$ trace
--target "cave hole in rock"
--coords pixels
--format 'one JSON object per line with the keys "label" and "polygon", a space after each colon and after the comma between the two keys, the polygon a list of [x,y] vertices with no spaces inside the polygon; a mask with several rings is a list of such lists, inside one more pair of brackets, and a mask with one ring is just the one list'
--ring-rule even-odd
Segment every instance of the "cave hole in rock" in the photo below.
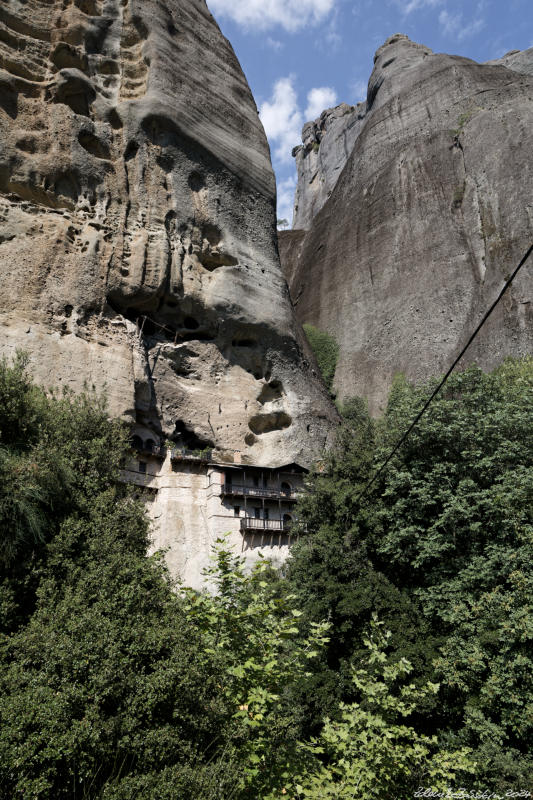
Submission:
{"label": "cave hole in rock", "polygon": [[218,268],[224,266],[236,266],[238,263],[238,259],[231,255],[223,252],[209,250],[202,252],[198,255],[198,258],[203,267],[209,271],[213,271]]}
{"label": "cave hole in rock", "polygon": [[167,235],[171,236],[175,233],[176,223],[176,212],[172,209],[167,212],[165,218],[164,223]]}
{"label": "cave hole in rock", "polygon": [[101,13],[99,7],[97,0],[74,0],[74,5],[78,8],[85,14],[89,16],[97,16]]}
{"label": "cave hole in rock", "polygon": [[99,74],[108,76],[113,75],[120,75],[120,66],[118,61],[114,59],[110,58],[104,58],[96,65],[96,69]]}
{"label": "cave hole in rock", "polygon": [[252,433],[250,432],[248,433],[247,433],[244,439],[246,445],[249,446],[253,446],[257,440],[256,436]]}
{"label": "cave hole in rock", "polygon": [[106,142],[100,139],[90,131],[81,131],[78,135],[78,141],[82,148],[94,156],[100,159],[109,160],[110,156],[109,148]]}
{"label": "cave hole in rock", "polygon": [[167,153],[162,154],[157,156],[156,161],[158,165],[164,172],[169,173],[171,172],[174,166],[174,159],[171,155]]}
{"label": "cave hole in rock", "polygon": [[283,387],[281,381],[274,379],[263,386],[257,399],[259,403],[263,404],[281,399],[283,396]]}
{"label": "cave hole in rock", "polygon": [[137,435],[134,435],[130,437],[130,443],[131,447],[137,450],[142,450],[143,446],[143,443],[141,437]]}
{"label": "cave hole in rock", "polygon": [[216,247],[220,242],[222,238],[222,233],[219,227],[213,224],[208,223],[203,226],[202,231],[202,235],[204,239],[206,239],[211,246]]}
{"label": "cave hole in rock", "polygon": [[184,320],[184,327],[188,329],[189,330],[197,330],[199,327],[199,322],[191,316],[187,316]]}
{"label": "cave hole in rock", "polygon": [[37,149],[37,142],[35,138],[29,136],[20,139],[16,141],[15,147],[23,152],[27,152],[31,154],[35,153]]}
{"label": "cave hole in rock", "polygon": [[245,338],[241,339],[232,339],[232,347],[252,348],[257,346],[257,341],[253,339],[249,338]]}
{"label": "cave hole in rock", "polygon": [[131,140],[128,144],[125,151],[124,156],[124,160],[128,161],[135,157],[139,149],[139,144],[135,140]]}
{"label": "cave hole in rock", "polygon": [[214,341],[216,337],[212,334],[206,331],[196,331],[188,333],[180,332],[177,338],[178,342],[199,341],[210,342]]}
{"label": "cave hole in rock", "polygon": [[188,184],[192,191],[197,192],[201,191],[205,186],[205,177],[198,172],[194,171],[188,176]]}
{"label": "cave hole in rock", "polygon": [[179,446],[181,445],[190,450],[204,449],[214,447],[214,441],[196,434],[192,427],[188,425],[182,420],[178,420],[175,424],[175,429],[171,439]]}
{"label": "cave hole in rock", "polygon": [[67,70],[59,72],[60,80],[59,84],[49,90],[49,95],[54,103],[64,104],[70,107],[72,111],[76,114],[88,117],[90,114],[90,106],[96,96],[96,90],[88,78],[79,70]]}
{"label": "cave hole in rock", "polygon": [[53,190],[55,194],[70,200],[75,204],[77,201],[81,191],[76,175],[67,172],[58,176],[54,184]]}
{"label": "cave hole in rock", "polygon": [[176,335],[176,330],[167,323],[160,323],[156,320],[150,318],[146,312],[142,310],[130,307],[119,312],[125,317],[136,324],[144,337],[155,337],[169,341],[174,342]]}
{"label": "cave hole in rock", "polygon": [[257,414],[250,419],[248,425],[253,434],[259,435],[277,430],[282,430],[290,427],[292,423],[292,419],[290,415],[282,411],[265,414]]}
{"label": "cave hole in rock", "polygon": [[118,113],[115,109],[111,109],[107,115],[107,119],[109,123],[114,130],[117,130],[123,127],[122,121]]}
{"label": "cave hole in rock", "polygon": [[50,60],[58,70],[65,69],[76,69],[83,73],[87,72],[88,66],[87,56],[75,47],[65,42],[59,42],[52,51],[50,55]]}
{"label": "cave hole in rock", "polygon": [[68,318],[70,318],[73,310],[73,306],[69,304],[67,304],[64,309],[65,316]]}

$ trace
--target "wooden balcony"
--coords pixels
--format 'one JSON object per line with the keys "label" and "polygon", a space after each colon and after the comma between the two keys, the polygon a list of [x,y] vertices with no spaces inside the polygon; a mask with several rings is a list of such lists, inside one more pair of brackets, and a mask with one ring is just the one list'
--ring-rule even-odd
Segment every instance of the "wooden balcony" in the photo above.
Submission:
{"label": "wooden balcony", "polygon": [[176,447],[171,449],[171,460],[176,461],[193,461],[201,463],[207,463],[212,460],[213,451],[209,449],[203,450],[191,450]]}
{"label": "wooden balcony", "polygon": [[166,453],[165,447],[149,442],[143,443],[139,442],[139,443],[131,443],[131,449],[141,456],[153,456],[164,460]]}
{"label": "wooden balcony", "polygon": [[275,500],[294,501],[298,498],[300,492],[288,491],[278,488],[252,487],[230,483],[225,483],[222,487],[221,495],[232,496],[242,496],[271,499]]}
{"label": "wooden balcony", "polygon": [[241,519],[240,523],[241,533],[256,532],[289,532],[293,525],[293,521],[259,519],[252,517],[246,517]]}

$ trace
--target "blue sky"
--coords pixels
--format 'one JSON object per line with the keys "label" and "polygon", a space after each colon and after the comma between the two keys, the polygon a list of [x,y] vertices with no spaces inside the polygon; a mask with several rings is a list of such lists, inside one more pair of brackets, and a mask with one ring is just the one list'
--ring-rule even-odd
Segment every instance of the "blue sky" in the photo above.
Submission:
{"label": "blue sky", "polygon": [[224,33],[232,43],[254,94],[270,143],[272,159],[278,183],[278,216],[291,220],[295,180],[295,169],[290,149],[300,143],[301,124],[316,117],[325,108],[343,102],[353,104],[366,97],[366,86],[372,68],[374,52],[389,35],[400,32],[438,52],[458,54],[480,61],[500,57],[512,49],[524,49],[533,46],[533,0],[356,0],[206,0]]}

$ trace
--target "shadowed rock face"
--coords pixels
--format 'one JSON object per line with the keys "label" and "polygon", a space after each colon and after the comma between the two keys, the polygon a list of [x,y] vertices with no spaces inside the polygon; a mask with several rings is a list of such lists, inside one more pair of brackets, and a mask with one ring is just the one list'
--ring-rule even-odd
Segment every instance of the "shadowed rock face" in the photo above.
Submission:
{"label": "shadowed rock face", "polygon": [[[252,462],[308,461],[325,443],[336,417],[304,354],[305,348],[294,320],[278,259],[275,231],[275,185],[266,141],[249,88],[234,54],[202,0],[6,0],[0,10],[0,348],[6,354],[21,346],[30,353],[32,370],[43,384],[64,384],[78,391],[85,382],[106,388],[111,410],[166,437],[179,436],[192,446],[210,445],[247,452]],[[279,389],[269,395],[271,382]]]}
{"label": "shadowed rock face", "polygon": [[[381,411],[394,374],[399,371],[416,380],[443,372],[463,345],[532,241],[533,50],[511,53],[498,61],[480,65],[465,58],[437,54],[397,33],[377,51],[366,102],[337,117],[329,110],[304,130],[306,141],[296,154],[299,176],[295,222],[309,229],[281,232],[280,250],[297,317],[335,335],[341,349],[334,385],[341,397],[354,395],[366,396],[373,414]],[[488,370],[508,356],[531,352],[533,343],[531,268],[525,268],[468,353],[464,363],[476,362]],[[343,159],[338,143],[347,140],[349,127],[357,132],[350,153]],[[308,180],[314,168],[309,159],[314,159],[318,168],[314,181],[329,189],[317,192]]]}

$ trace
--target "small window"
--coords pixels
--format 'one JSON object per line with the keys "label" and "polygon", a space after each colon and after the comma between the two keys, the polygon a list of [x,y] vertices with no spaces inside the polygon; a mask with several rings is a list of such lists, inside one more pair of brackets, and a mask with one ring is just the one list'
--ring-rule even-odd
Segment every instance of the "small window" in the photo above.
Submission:
{"label": "small window", "polygon": [[235,517],[239,517],[240,515],[240,507],[239,505],[235,505],[234,508],[234,515]]}
{"label": "small window", "polygon": [[260,509],[261,508],[257,507],[255,508],[254,509],[254,515],[255,519],[260,519]]}
{"label": "small window", "polygon": [[269,519],[269,510],[270,509],[266,508],[264,510],[264,519],[267,520]]}
{"label": "small window", "polygon": [[143,461],[139,461],[139,472],[143,474],[146,474],[147,467],[147,463]]}

